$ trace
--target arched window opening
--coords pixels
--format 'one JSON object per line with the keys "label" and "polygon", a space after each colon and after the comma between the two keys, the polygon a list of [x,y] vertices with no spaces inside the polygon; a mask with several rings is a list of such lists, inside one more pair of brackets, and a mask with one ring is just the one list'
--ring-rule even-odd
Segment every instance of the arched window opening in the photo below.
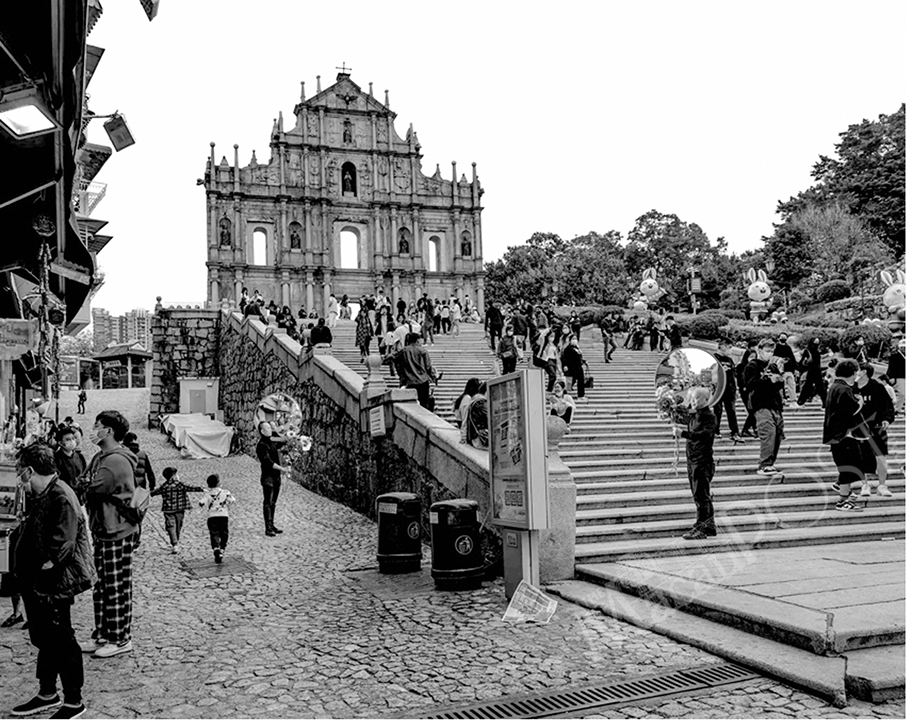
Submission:
{"label": "arched window opening", "polygon": [[461,236],[461,255],[464,257],[471,257],[473,253],[472,238],[471,234],[467,231],[464,231]]}
{"label": "arched window opening", "polygon": [[356,231],[349,229],[345,229],[340,232],[340,267],[343,269],[359,269],[359,236]]}
{"label": "arched window opening", "polygon": [[398,232],[398,253],[402,255],[408,255],[411,253],[412,233],[407,227],[401,227]]}
{"label": "arched window opening", "polygon": [[341,171],[342,189],[344,196],[357,197],[357,171],[355,165],[351,162],[347,162],[342,165]]}
{"label": "arched window opening", "polygon": [[429,239],[428,266],[428,270],[431,272],[437,272],[439,268],[439,262],[441,242],[439,236],[431,236]]}
{"label": "arched window opening", "polygon": [[267,265],[267,234],[263,229],[259,228],[253,232],[252,255],[250,264],[255,265]]}

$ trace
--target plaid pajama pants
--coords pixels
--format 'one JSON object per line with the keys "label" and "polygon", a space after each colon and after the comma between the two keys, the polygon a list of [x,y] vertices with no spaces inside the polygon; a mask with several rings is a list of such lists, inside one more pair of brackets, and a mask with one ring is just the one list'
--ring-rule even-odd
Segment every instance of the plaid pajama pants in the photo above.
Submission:
{"label": "plaid pajama pants", "polygon": [[135,534],[119,540],[108,541],[95,539],[94,548],[94,558],[98,576],[98,580],[93,589],[93,599],[95,622],[94,638],[121,645],[131,640],[132,610],[132,565]]}

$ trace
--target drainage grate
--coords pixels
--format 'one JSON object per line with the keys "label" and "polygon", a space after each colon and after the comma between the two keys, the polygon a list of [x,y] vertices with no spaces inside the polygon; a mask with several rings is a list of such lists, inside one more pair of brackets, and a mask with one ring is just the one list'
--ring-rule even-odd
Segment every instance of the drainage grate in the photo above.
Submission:
{"label": "drainage grate", "polygon": [[734,664],[717,664],[653,676],[572,690],[554,691],[537,695],[516,697],[455,708],[427,717],[433,720],[448,720],[498,718],[540,718],[571,714],[581,711],[633,702],[670,695],[699,691],[723,685],[761,678],[759,674]]}

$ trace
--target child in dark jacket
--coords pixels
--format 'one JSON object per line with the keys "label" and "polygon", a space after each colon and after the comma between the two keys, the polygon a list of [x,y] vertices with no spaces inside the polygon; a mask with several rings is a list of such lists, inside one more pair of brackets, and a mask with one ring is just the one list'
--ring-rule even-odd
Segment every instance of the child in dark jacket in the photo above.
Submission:
{"label": "child in dark jacket", "polygon": [[688,427],[680,432],[680,437],[687,439],[686,450],[688,476],[697,513],[697,521],[693,528],[682,536],[687,540],[702,540],[717,535],[714,517],[714,511],[710,486],[715,472],[713,445],[717,422],[714,412],[708,407],[709,393],[708,388],[698,387],[690,390],[689,403],[691,414]]}
{"label": "child in dark jacket", "polygon": [[165,482],[150,493],[154,495],[161,495],[163,499],[162,509],[164,514],[165,524],[172,546],[172,554],[177,553],[185,512],[189,505],[188,492],[204,492],[202,487],[183,484],[180,480],[177,469],[173,467],[166,467],[162,472]]}

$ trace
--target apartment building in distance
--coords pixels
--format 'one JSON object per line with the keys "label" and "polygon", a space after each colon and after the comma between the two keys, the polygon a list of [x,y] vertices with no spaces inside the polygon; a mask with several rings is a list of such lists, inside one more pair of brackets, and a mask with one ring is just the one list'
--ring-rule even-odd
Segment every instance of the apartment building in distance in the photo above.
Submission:
{"label": "apartment building in distance", "polygon": [[128,311],[125,315],[115,316],[102,308],[92,308],[93,337],[93,348],[96,353],[102,351],[112,344],[126,344],[137,342],[146,350],[151,347],[151,324],[153,315],[151,311],[139,308]]}

